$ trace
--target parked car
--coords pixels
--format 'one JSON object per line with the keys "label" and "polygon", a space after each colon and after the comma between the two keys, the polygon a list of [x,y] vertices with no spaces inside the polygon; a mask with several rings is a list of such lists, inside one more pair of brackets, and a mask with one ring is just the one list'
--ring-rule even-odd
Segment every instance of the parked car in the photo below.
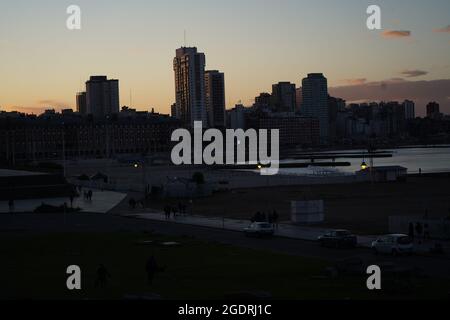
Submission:
{"label": "parked car", "polygon": [[414,251],[414,246],[413,241],[408,235],[402,234],[391,234],[380,237],[376,240],[372,242],[372,248],[375,254],[382,253],[395,255],[408,254],[412,254]]}
{"label": "parked car", "polygon": [[255,236],[259,237],[268,236],[272,236],[274,233],[274,229],[272,224],[265,222],[254,222],[244,229],[244,232],[246,236]]}
{"label": "parked car", "polygon": [[328,247],[339,248],[343,247],[347,247],[351,248],[356,247],[357,243],[357,237],[347,230],[333,230],[328,232],[323,235],[318,237],[318,240],[321,246]]}

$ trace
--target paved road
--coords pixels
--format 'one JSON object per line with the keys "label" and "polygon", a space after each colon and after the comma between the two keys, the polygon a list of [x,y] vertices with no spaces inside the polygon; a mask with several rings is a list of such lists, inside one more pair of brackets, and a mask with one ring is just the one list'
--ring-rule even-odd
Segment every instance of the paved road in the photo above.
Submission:
{"label": "paved road", "polygon": [[248,238],[239,232],[165,222],[127,218],[118,216],[101,214],[82,214],[54,215],[50,214],[42,215],[25,214],[21,215],[0,215],[0,233],[37,233],[60,232],[103,232],[126,231],[154,231],[161,234],[172,236],[193,236],[198,239],[223,243],[248,248],[308,257],[320,258],[331,262],[354,257],[360,258],[367,264],[394,263],[399,266],[420,268],[428,275],[450,278],[450,260],[437,257],[405,257],[375,256],[370,250],[362,248],[354,249],[335,249],[321,248],[314,242],[283,238],[262,239]]}

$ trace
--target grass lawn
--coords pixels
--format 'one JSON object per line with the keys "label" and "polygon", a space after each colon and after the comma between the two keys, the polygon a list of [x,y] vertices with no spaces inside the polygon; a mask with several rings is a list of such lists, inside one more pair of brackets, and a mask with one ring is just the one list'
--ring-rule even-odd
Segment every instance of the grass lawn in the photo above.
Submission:
{"label": "grass lawn", "polygon": [[[333,280],[319,277],[330,263],[322,260],[271,253],[200,241],[190,238],[169,238],[151,234],[122,232],[124,233],[86,233],[38,235],[12,234],[0,234],[1,273],[0,299],[120,299],[127,295],[146,295],[155,293],[166,299],[222,299],[229,293],[243,291],[267,291],[276,299],[318,299],[415,298],[448,297],[449,283],[438,280],[417,279],[403,292],[392,293],[380,292],[376,293],[368,291],[365,286],[366,281],[365,277],[339,277]],[[78,265],[82,268],[82,291],[71,292],[66,289],[66,267],[73,264]],[[147,260],[154,253],[159,265],[167,266],[166,272],[157,274],[153,286],[148,286],[146,282],[145,265]],[[105,265],[112,276],[106,288],[95,288],[96,271],[100,263]],[[149,239],[155,242],[166,241],[177,241],[182,245],[175,247],[165,247],[158,244],[138,244]]]}

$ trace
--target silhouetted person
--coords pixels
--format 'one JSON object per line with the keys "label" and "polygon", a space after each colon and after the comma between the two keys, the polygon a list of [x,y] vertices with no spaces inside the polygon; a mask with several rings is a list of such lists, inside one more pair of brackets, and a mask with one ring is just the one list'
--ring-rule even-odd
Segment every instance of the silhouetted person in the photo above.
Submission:
{"label": "silhouetted person", "polygon": [[427,223],[425,223],[424,226],[424,239],[429,240],[430,238],[430,236],[429,227]]}
{"label": "silhouetted person", "polygon": [[13,213],[15,208],[14,200],[12,199],[11,198],[8,202],[9,210],[10,213]]}
{"label": "silhouetted person", "polygon": [[93,192],[94,191],[90,190],[88,192],[88,197],[89,201],[92,201]]}
{"label": "silhouetted person", "polygon": [[411,239],[414,239],[414,225],[413,223],[409,223],[409,230],[408,234]]}
{"label": "silhouetted person", "polygon": [[72,194],[70,197],[70,203],[72,209],[73,207],[74,196]]}
{"label": "silhouetted person", "polygon": [[147,277],[147,281],[148,285],[152,285],[153,284],[154,276],[159,272],[164,272],[166,268],[167,267],[159,267],[157,262],[154,256],[152,255],[147,261],[145,269],[146,269]]}
{"label": "silhouetted person", "polygon": [[416,233],[419,238],[422,236],[423,228],[421,223],[419,222],[417,222],[415,228]]}
{"label": "silhouetted person", "polygon": [[134,210],[136,207],[136,202],[134,198],[132,198],[129,200],[129,204],[130,208]]}
{"label": "silhouetted person", "polygon": [[273,213],[272,218],[273,216],[273,220],[274,226],[275,228],[279,228],[278,227],[279,216],[276,210],[274,210]]}
{"label": "silhouetted person", "polygon": [[171,219],[170,218],[170,211],[171,211],[170,207],[166,205],[164,208],[165,218],[167,220]]}
{"label": "silhouetted person", "polygon": [[97,287],[105,287],[107,284],[108,278],[112,277],[111,276],[106,268],[102,263],[97,270],[97,277],[95,285]]}
{"label": "silhouetted person", "polygon": [[174,220],[176,218],[178,211],[176,207],[174,206],[172,209]]}

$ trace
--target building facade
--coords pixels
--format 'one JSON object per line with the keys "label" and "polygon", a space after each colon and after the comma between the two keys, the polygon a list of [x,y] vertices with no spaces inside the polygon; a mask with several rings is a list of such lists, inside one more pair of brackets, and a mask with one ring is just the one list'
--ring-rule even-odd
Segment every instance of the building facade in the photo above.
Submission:
{"label": "building facade", "polygon": [[440,105],[436,102],[429,102],[426,107],[427,117],[433,119],[437,119],[441,118],[440,107]]}
{"label": "building facade", "polygon": [[87,113],[87,105],[86,96],[86,92],[78,92],[76,96],[76,108],[77,112],[83,115],[86,115]]}
{"label": "building facade", "polygon": [[295,112],[296,106],[296,85],[289,82],[280,82],[273,85],[272,90],[271,100],[272,110],[275,112]]}
{"label": "building facade", "polygon": [[106,76],[91,76],[89,80],[86,83],[86,106],[87,114],[90,114],[97,118],[109,116],[119,113],[119,80],[111,79],[108,80]]}
{"label": "building facade", "polygon": [[183,124],[189,127],[193,127],[194,121],[202,121],[204,127],[207,127],[207,116],[205,100],[205,57],[204,53],[199,53],[195,47],[183,47],[176,50],[176,55],[173,62],[173,66],[175,75],[175,90],[177,117],[181,120]]}
{"label": "building facade", "polygon": [[179,127],[179,122],[172,117],[148,113],[137,113],[131,116],[127,114],[120,117],[115,116],[111,119],[94,120],[89,117],[85,117],[75,114],[69,116],[58,113],[48,117],[25,116],[0,118],[0,161],[9,164],[15,164],[20,162],[50,160],[63,158],[63,150],[65,150],[65,158],[74,159],[108,158],[123,154],[149,154],[159,152],[169,152],[172,144],[170,140],[172,132]]}
{"label": "building facade", "polygon": [[270,110],[271,102],[271,94],[264,92],[259,95],[260,96],[255,97],[255,101],[253,106],[257,109],[261,111],[268,111]]}
{"label": "building facade", "polygon": [[224,74],[216,70],[205,71],[205,89],[206,95],[205,100],[208,119],[208,123],[210,127],[219,128],[225,128],[225,81]]}
{"label": "building facade", "polygon": [[272,114],[260,115],[254,117],[250,117],[247,121],[247,128],[272,130],[273,129],[279,129],[279,142],[281,147],[312,146],[319,144],[319,135],[320,131],[318,119],[307,117],[297,116],[293,114],[273,113]]}
{"label": "building facade", "polygon": [[415,106],[414,102],[409,100],[405,100],[403,103],[403,105],[405,112],[405,119],[408,120],[415,119]]}
{"label": "building facade", "polygon": [[319,120],[320,130],[320,137],[321,143],[326,144],[329,140],[329,121],[328,98],[328,92],[327,79],[320,73],[312,73],[302,80],[302,95],[303,101],[301,109],[302,115],[315,118]]}

